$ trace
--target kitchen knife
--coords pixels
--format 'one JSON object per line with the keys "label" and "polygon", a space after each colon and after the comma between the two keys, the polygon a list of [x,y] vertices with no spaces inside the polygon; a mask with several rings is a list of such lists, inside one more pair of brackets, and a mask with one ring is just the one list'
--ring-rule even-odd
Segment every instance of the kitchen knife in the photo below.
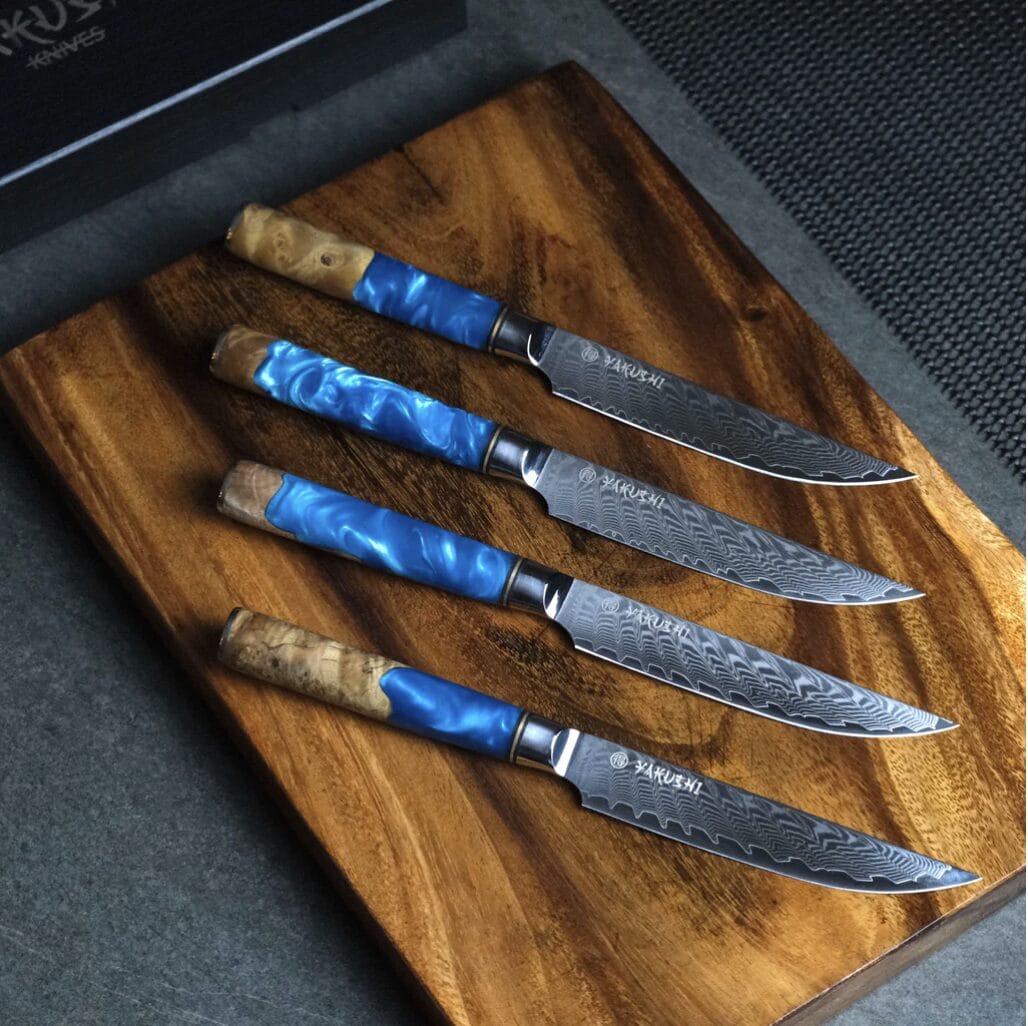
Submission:
{"label": "kitchen knife", "polygon": [[819,603],[872,604],[918,598],[922,593],[872,572],[781,537],[740,520],[528,438],[491,421],[386,380],[371,376],[284,340],[237,325],[224,332],[214,350],[210,370],[222,380],[415,451],[435,456],[459,466],[517,480],[541,494],[552,516],[697,571],[771,595]]}
{"label": "kitchen knife", "polygon": [[355,303],[371,311],[442,336],[460,344],[528,362],[545,374],[555,394],[651,433],[749,469],[800,482],[841,485],[868,485],[912,479],[910,472],[607,347],[522,314],[497,301],[363,246],[317,228],[272,209],[252,204],[241,210],[227,232],[226,245],[235,255],[312,288]]}
{"label": "kitchen knife", "polygon": [[957,725],[938,716],[771,653],[489,545],[258,463],[238,462],[225,476],[218,502],[219,510],[236,520],[453,593],[499,605],[522,608],[560,624],[571,637],[576,648],[658,680],[779,721],[828,733],[862,737],[896,737],[935,733]]}
{"label": "kitchen knife", "polygon": [[453,744],[480,754],[551,772],[575,785],[585,808],[687,845],[790,878],[834,888],[871,893],[909,893],[943,889],[979,881],[974,874],[593,735],[567,728],[516,706],[379,656],[364,653],[298,626],[239,607],[228,617],[219,646],[219,661],[234,670],[432,739]]}

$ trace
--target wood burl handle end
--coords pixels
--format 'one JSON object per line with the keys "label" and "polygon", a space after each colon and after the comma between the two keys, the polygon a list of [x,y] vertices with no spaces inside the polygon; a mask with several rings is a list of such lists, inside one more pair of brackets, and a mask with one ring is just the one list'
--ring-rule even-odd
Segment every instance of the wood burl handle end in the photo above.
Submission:
{"label": "wood burl handle end", "polygon": [[368,247],[351,242],[273,209],[256,204],[249,204],[238,213],[226,233],[225,245],[233,254],[258,266],[309,287],[346,300],[352,300],[354,290],[376,253]]}
{"label": "wood burl handle end", "polygon": [[210,371],[219,379],[235,386],[259,393],[264,393],[254,381],[258,370],[267,357],[269,347],[278,338],[235,323],[224,331],[218,339],[210,360]]}
{"label": "wood burl handle end", "polygon": [[288,533],[281,530],[268,519],[265,512],[271,500],[283,484],[284,478],[283,472],[261,464],[249,461],[239,461],[226,473],[218,498],[218,510],[235,520],[284,537],[293,537]]}
{"label": "wood burl handle end", "polygon": [[391,703],[380,682],[387,671],[402,665],[380,656],[363,652],[290,623],[244,608],[236,608],[229,616],[219,641],[218,658],[221,663],[242,673],[378,720],[387,720],[391,712]]}

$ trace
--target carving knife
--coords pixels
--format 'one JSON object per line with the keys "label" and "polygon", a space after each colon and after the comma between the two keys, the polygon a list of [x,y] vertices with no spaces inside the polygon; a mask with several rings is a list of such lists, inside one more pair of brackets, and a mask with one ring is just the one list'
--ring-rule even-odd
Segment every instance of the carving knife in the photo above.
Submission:
{"label": "carving knife", "polygon": [[229,470],[217,501],[219,510],[238,521],[458,595],[529,611],[560,624],[580,650],[663,682],[775,720],[823,732],[860,737],[897,737],[936,733],[957,726],[941,717],[766,651],[500,549],[261,464],[242,461]]}
{"label": "carving knife", "polygon": [[415,451],[439,457],[455,465],[517,480],[540,494],[554,517],[684,566],[774,596],[821,603],[872,604],[918,598],[922,593],[882,576],[781,537],[740,520],[528,438],[496,423],[381,378],[376,378],[284,340],[237,325],[223,333],[212,355],[211,370],[220,379]]}
{"label": "carving knife", "polygon": [[379,656],[362,652],[297,626],[247,609],[235,609],[228,619],[219,644],[219,661],[234,670],[409,731],[485,755],[550,772],[574,784],[585,808],[684,844],[790,878],[837,889],[886,894],[910,893],[950,888],[979,881],[975,874],[590,734],[562,726],[509,703]]}
{"label": "carving knife", "polygon": [[226,245],[236,256],[312,288],[469,347],[525,361],[543,373],[557,395],[648,432],[749,469],[798,482],[841,485],[868,485],[906,480],[916,476],[903,469],[595,342],[525,315],[495,300],[269,208],[251,204],[241,210],[227,232]]}

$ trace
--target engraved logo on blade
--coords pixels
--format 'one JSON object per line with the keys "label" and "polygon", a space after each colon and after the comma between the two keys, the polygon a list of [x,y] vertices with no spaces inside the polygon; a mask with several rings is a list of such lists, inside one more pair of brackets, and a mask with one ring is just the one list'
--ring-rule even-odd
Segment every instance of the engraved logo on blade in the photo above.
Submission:
{"label": "engraved logo on blade", "polygon": [[637,776],[644,776],[655,781],[656,783],[693,794],[698,794],[703,783],[697,778],[677,772],[648,760],[636,760],[633,764]]}
{"label": "engraved logo on blade", "polygon": [[657,389],[661,388],[666,380],[664,375],[649,368],[636,363],[616,353],[606,353],[604,357],[604,368],[609,369],[629,380],[639,382]]}
{"label": "engraved logo on blade", "polygon": [[637,621],[641,625],[659,633],[666,633],[682,639],[689,634],[688,624],[663,615],[657,611],[641,606],[630,605],[625,611],[627,618]]}
{"label": "engraved logo on blade", "polygon": [[667,497],[630,480],[620,478],[611,473],[607,472],[600,477],[600,485],[604,490],[611,491],[622,497],[651,505],[657,509],[663,508]]}
{"label": "engraved logo on blade", "polygon": [[648,759],[632,758],[625,751],[614,751],[609,758],[610,766],[616,770],[622,770],[632,766],[636,776],[643,776],[660,785],[695,795],[700,793],[702,785],[701,780],[686,773],[679,772]]}
{"label": "engraved logo on blade", "polygon": [[585,467],[580,470],[578,477],[580,481],[585,484],[590,484],[596,480],[597,475],[595,470],[591,467]]}
{"label": "engraved logo on blade", "polygon": [[581,348],[581,356],[583,361],[587,363],[593,363],[598,359],[600,354],[598,349],[594,346],[590,344],[584,344]]}
{"label": "engraved logo on blade", "polygon": [[610,613],[615,612],[620,608],[620,602],[616,597],[608,596],[601,601],[601,609],[606,612]]}

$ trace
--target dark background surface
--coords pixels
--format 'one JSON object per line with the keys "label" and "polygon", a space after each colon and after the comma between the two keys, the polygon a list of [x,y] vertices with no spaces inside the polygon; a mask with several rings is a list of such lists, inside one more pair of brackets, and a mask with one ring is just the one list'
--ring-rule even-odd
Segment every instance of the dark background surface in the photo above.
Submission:
{"label": "dark background surface", "polygon": [[1015,0],[970,4],[962,0],[861,0],[861,4],[781,3],[776,0],[607,0],[651,56],[910,349],[917,360],[1023,482],[1025,470],[1024,221],[1024,4]]}
{"label": "dark background surface", "polygon": [[[252,772],[156,638],[23,446],[7,430],[0,438],[0,507],[7,530],[0,554],[0,642],[7,661],[0,683],[0,1020],[19,1024],[216,1022],[222,1024],[407,1023],[421,1020],[385,962],[268,800]],[[514,11],[493,0],[470,3],[470,31],[303,112],[282,115],[254,130],[247,139],[0,258],[0,345],[10,346],[218,234],[244,198],[278,202],[346,170],[554,62],[576,58],[606,85],[826,330],[979,504],[1017,542],[1023,545],[1023,488],[856,291],[599,0],[576,0],[559,8],[531,0]],[[1020,899],[838,1017],[839,1026],[902,1022],[926,1024],[1012,1024],[1024,1020],[1024,902]]]}

